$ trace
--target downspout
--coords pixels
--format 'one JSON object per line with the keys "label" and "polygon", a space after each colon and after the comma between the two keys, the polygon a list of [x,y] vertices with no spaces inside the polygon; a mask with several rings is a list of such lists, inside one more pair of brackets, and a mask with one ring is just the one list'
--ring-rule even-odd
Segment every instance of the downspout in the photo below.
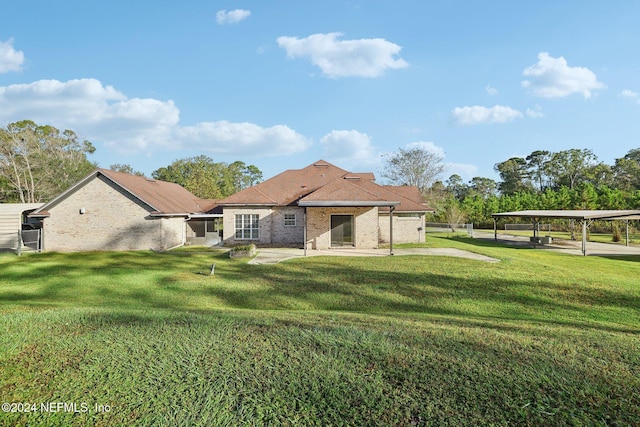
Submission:
{"label": "downspout", "polygon": [[307,254],[307,209],[308,208],[304,207],[303,220],[304,224],[303,235],[303,243],[304,255],[306,258]]}

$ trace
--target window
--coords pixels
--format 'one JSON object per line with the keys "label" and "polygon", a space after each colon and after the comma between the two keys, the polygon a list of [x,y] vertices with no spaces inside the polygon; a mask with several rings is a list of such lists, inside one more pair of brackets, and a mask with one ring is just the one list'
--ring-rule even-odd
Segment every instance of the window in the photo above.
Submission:
{"label": "window", "polygon": [[284,214],[284,226],[287,227],[295,227],[296,225],[296,215],[294,214]]}
{"label": "window", "polygon": [[259,215],[255,214],[240,214],[235,216],[235,239],[240,240],[255,240],[259,239]]}

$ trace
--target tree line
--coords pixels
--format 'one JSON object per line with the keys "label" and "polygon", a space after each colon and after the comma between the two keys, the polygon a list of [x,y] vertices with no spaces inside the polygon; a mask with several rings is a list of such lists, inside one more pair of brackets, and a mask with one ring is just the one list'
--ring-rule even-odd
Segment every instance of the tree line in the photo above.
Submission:
{"label": "tree line", "polygon": [[457,173],[443,181],[436,178],[444,173],[443,157],[420,148],[400,150],[387,156],[382,176],[397,185],[415,185],[420,188],[427,203],[436,210],[434,220],[439,222],[456,223],[472,223],[477,227],[493,227],[492,213],[535,209],[554,210],[583,209],[587,210],[640,209],[640,148],[632,149],[622,157],[615,159],[614,165],[608,165],[598,160],[597,156],[590,149],[572,149],[555,152],[537,150],[525,157],[513,157],[494,165],[494,169],[500,177],[499,181],[484,177],[474,177],[466,183]]}
{"label": "tree line", "polygon": [[570,149],[556,152],[537,150],[525,157],[513,157],[495,165],[494,169],[500,177],[500,181],[479,177],[472,178],[468,183],[464,183],[459,175],[451,175],[445,182],[437,181],[430,189],[431,200],[439,207],[436,217],[441,221],[451,216],[460,215],[469,223],[473,223],[477,227],[493,226],[492,213],[525,210],[560,210],[577,209],[581,210],[640,209],[640,149],[633,149],[610,165],[600,162],[595,154],[589,149]]}
{"label": "tree line", "polygon": [[[81,139],[74,131],[66,130],[62,131],[50,125],[39,125],[29,119],[8,124],[0,130],[0,203],[41,203],[49,201],[86,176],[99,166],[88,158],[97,150],[90,141]],[[216,162],[208,156],[201,155],[175,161],[152,172],[152,178],[180,184],[198,197],[208,199],[220,199],[263,180],[262,172],[255,166],[238,161],[232,163]],[[110,166],[111,170],[139,175],[144,175],[127,164],[115,164]]]}

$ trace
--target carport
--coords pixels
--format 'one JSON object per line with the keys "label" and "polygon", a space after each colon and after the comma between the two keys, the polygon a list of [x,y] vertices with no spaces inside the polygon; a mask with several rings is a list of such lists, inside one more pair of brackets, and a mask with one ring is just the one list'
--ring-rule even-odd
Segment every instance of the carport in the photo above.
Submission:
{"label": "carport", "polygon": [[533,241],[534,249],[539,238],[538,233],[539,224],[542,219],[568,219],[580,221],[582,225],[582,252],[585,257],[587,253],[586,241],[587,243],[587,229],[593,221],[598,220],[612,221],[617,220],[625,221],[626,229],[626,245],[629,246],[629,220],[640,220],[640,210],[524,210],[526,211],[505,212],[492,214],[494,221],[494,238],[497,242],[497,223],[499,219],[509,217],[526,218],[532,221],[533,225]]}

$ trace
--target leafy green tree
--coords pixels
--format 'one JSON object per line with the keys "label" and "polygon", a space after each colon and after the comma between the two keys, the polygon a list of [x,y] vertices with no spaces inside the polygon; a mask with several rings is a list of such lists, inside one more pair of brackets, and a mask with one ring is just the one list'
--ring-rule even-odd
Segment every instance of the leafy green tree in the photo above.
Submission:
{"label": "leafy green tree", "polygon": [[452,174],[446,181],[446,186],[447,190],[453,194],[455,198],[459,200],[463,200],[466,196],[468,194],[469,188],[463,181],[460,175],[456,174]]}
{"label": "leafy green tree", "polygon": [[153,178],[176,183],[184,187],[198,197],[206,199],[219,199],[230,195],[257,182],[262,179],[262,172],[254,165],[247,166],[242,162],[238,161],[231,164],[227,164],[223,162],[215,162],[209,157],[204,155],[176,160],[168,166],[160,168],[152,172]]}
{"label": "leafy green tree", "polygon": [[528,177],[527,162],[524,158],[518,157],[513,157],[503,162],[498,163],[494,166],[494,170],[499,173],[501,180],[497,187],[502,195],[511,195],[521,191],[531,191],[533,187]]}
{"label": "leafy green tree", "polygon": [[631,191],[640,189],[640,148],[631,150],[623,157],[615,160],[615,163],[612,169],[616,185],[616,186],[622,190]]}
{"label": "leafy green tree", "polygon": [[570,189],[574,189],[577,185],[588,180],[590,169],[597,164],[597,158],[591,149],[570,149],[551,154],[551,160],[548,164],[549,175],[554,182],[554,187],[558,188],[565,184]]}
{"label": "leafy green tree", "polygon": [[538,187],[538,191],[543,192],[547,184],[547,172],[551,155],[550,151],[542,150],[536,150],[526,157],[527,165],[530,175]]}
{"label": "leafy green tree", "polygon": [[585,182],[575,189],[574,194],[574,200],[573,207],[574,209],[593,210],[597,208],[598,204],[598,195],[594,185],[588,182]]}
{"label": "leafy green tree", "polygon": [[598,189],[598,209],[608,210],[611,209],[626,209],[626,203],[625,199],[624,192],[619,189],[604,186],[599,188]]}
{"label": "leafy green tree", "polygon": [[473,177],[469,183],[469,187],[472,192],[480,195],[484,200],[496,194],[497,189],[498,185],[495,181],[489,178],[481,177]]}
{"label": "leafy green tree", "polygon": [[9,124],[0,130],[0,186],[4,191],[4,199],[25,203],[47,201],[71,186],[97,166],[87,159],[87,155],[94,153],[95,148],[89,141],[80,139],[72,130],[61,131],[50,125],[38,125],[30,119]]}

